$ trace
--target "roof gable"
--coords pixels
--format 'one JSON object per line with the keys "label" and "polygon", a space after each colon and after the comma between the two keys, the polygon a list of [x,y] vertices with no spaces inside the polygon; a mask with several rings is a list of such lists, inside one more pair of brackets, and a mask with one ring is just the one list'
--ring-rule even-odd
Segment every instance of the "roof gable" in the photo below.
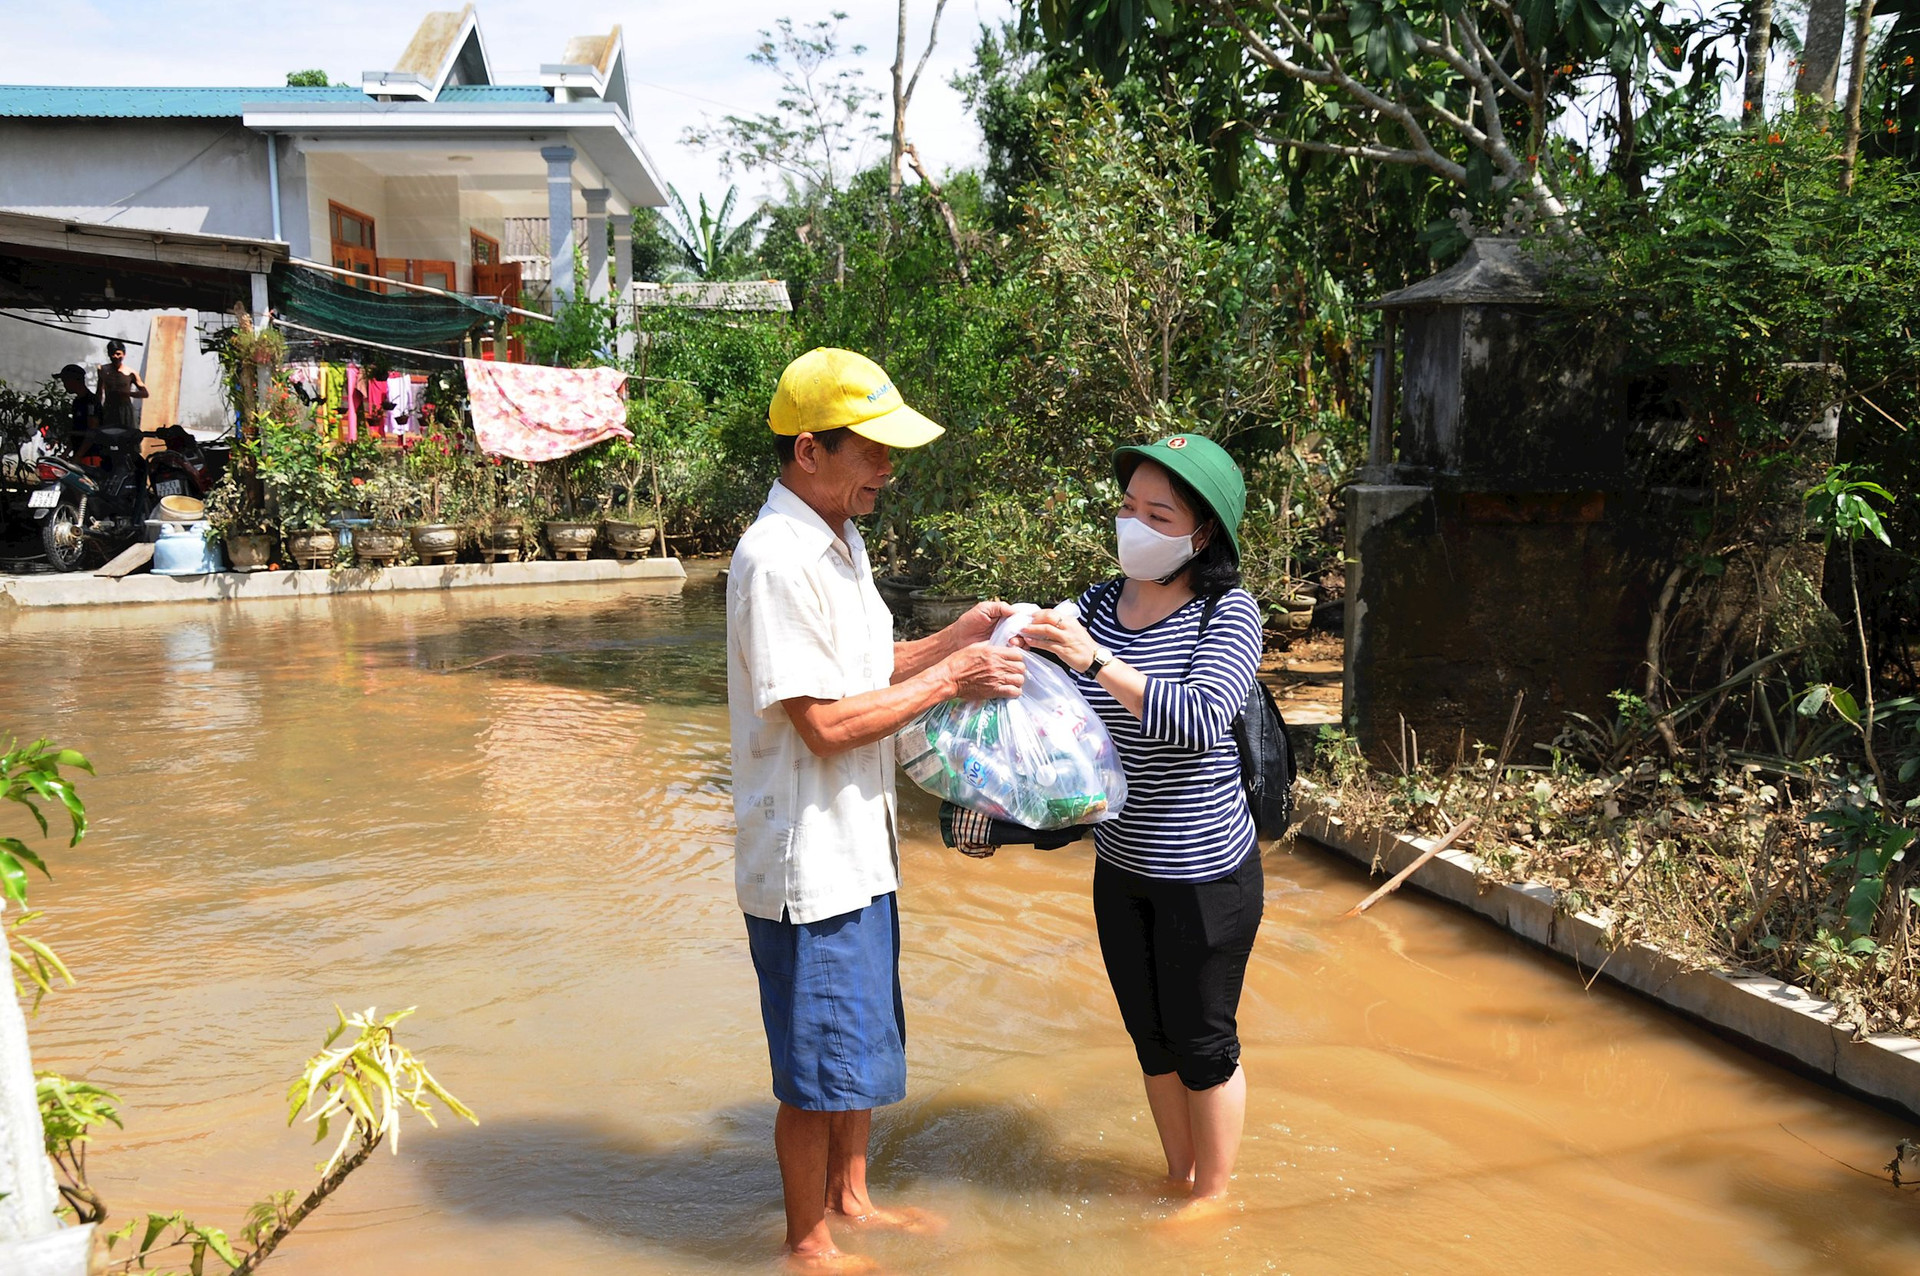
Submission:
{"label": "roof gable", "polygon": [[365,94],[382,100],[407,99],[433,101],[449,86],[489,86],[494,80],[474,7],[470,2],[462,10],[427,13],[392,70],[363,72],[362,87]]}
{"label": "roof gable", "polygon": [[541,83],[559,100],[578,100],[589,97],[612,103],[630,116],[622,27],[616,24],[606,35],[571,37],[564,47],[560,63],[541,65]]}

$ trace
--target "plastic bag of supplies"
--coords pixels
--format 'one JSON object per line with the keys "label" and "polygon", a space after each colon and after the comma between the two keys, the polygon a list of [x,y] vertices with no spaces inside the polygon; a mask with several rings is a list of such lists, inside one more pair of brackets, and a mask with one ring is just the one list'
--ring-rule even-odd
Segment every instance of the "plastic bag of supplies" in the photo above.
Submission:
{"label": "plastic bag of supplies", "polygon": [[[973,811],[1040,831],[1106,821],[1118,816],[1126,797],[1126,781],[1110,735],[1066,672],[1043,656],[1025,652],[1026,682],[1018,698],[979,701],[951,700],[935,706],[895,734],[899,764],[923,790]],[[996,627],[989,641],[1005,646],[1038,609],[1022,604]]]}

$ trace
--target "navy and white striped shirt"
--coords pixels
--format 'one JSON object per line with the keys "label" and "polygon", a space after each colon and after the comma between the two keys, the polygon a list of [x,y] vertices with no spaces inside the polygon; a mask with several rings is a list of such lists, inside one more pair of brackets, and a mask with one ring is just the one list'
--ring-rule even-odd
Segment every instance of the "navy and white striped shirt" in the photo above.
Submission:
{"label": "navy and white striped shirt", "polygon": [[1262,655],[1263,637],[1258,604],[1240,588],[1219,597],[1203,637],[1199,631],[1205,600],[1194,598],[1154,625],[1140,630],[1125,629],[1116,615],[1121,590],[1110,583],[1092,587],[1079,600],[1083,621],[1095,641],[1147,676],[1143,716],[1137,719],[1095,680],[1076,673],[1076,683],[1111,734],[1128,783],[1127,800],[1118,818],[1094,826],[1098,856],[1118,867],[1153,878],[1209,882],[1233,872],[1258,842],[1242,784],[1239,754],[1229,726],[1242,709]]}

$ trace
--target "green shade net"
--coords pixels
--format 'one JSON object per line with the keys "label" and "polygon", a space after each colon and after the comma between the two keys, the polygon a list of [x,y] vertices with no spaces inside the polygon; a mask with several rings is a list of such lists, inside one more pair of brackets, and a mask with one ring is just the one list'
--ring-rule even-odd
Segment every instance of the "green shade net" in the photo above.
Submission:
{"label": "green shade net", "polygon": [[[465,335],[475,328],[507,317],[506,308],[496,302],[467,297],[441,296],[404,290],[383,294],[353,286],[351,282],[297,266],[278,265],[269,280],[271,305],[283,320],[351,342],[358,341],[458,354]],[[291,339],[314,338],[314,333],[295,329],[288,332]]]}

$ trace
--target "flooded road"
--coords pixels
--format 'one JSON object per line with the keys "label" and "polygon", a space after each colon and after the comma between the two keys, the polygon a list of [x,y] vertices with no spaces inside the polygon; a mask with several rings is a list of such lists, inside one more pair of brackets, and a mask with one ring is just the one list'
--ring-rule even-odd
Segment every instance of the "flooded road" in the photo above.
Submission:
{"label": "flooded road", "polygon": [[[87,1076],[121,1095],[128,1128],[98,1135],[94,1178],[118,1220],[152,1207],[234,1229],[254,1198],[311,1182],[323,1154],[285,1124],[284,1091],[342,1007],[421,1007],[406,1036],[482,1125],[410,1123],[398,1157],[383,1151],[281,1249],[267,1270],[296,1273],[771,1273],[781,1225],[767,1068],[752,971],[732,890],[721,596],[709,570],[681,593],[546,591],[0,617],[6,730],[85,749],[102,774],[83,785],[96,831],[33,888],[43,928],[83,981],[49,999],[33,1026],[37,1066]],[[1920,1260],[1920,1197],[1841,1166],[1879,1167],[1908,1126],[1761,1064],[1627,995],[1595,987],[1479,922],[1408,894],[1353,922],[1332,919],[1369,889],[1357,873],[1310,848],[1267,850],[1268,909],[1241,1013],[1251,1094],[1235,1215],[1173,1232],[1142,1187],[1160,1172],[1157,1144],[1092,934],[1089,851],[1010,850],[981,864],[939,847],[933,805],[903,782],[909,1099],[876,1118],[875,1191],[945,1212],[953,1223],[939,1238],[850,1238],[900,1273],[1910,1272]]]}

